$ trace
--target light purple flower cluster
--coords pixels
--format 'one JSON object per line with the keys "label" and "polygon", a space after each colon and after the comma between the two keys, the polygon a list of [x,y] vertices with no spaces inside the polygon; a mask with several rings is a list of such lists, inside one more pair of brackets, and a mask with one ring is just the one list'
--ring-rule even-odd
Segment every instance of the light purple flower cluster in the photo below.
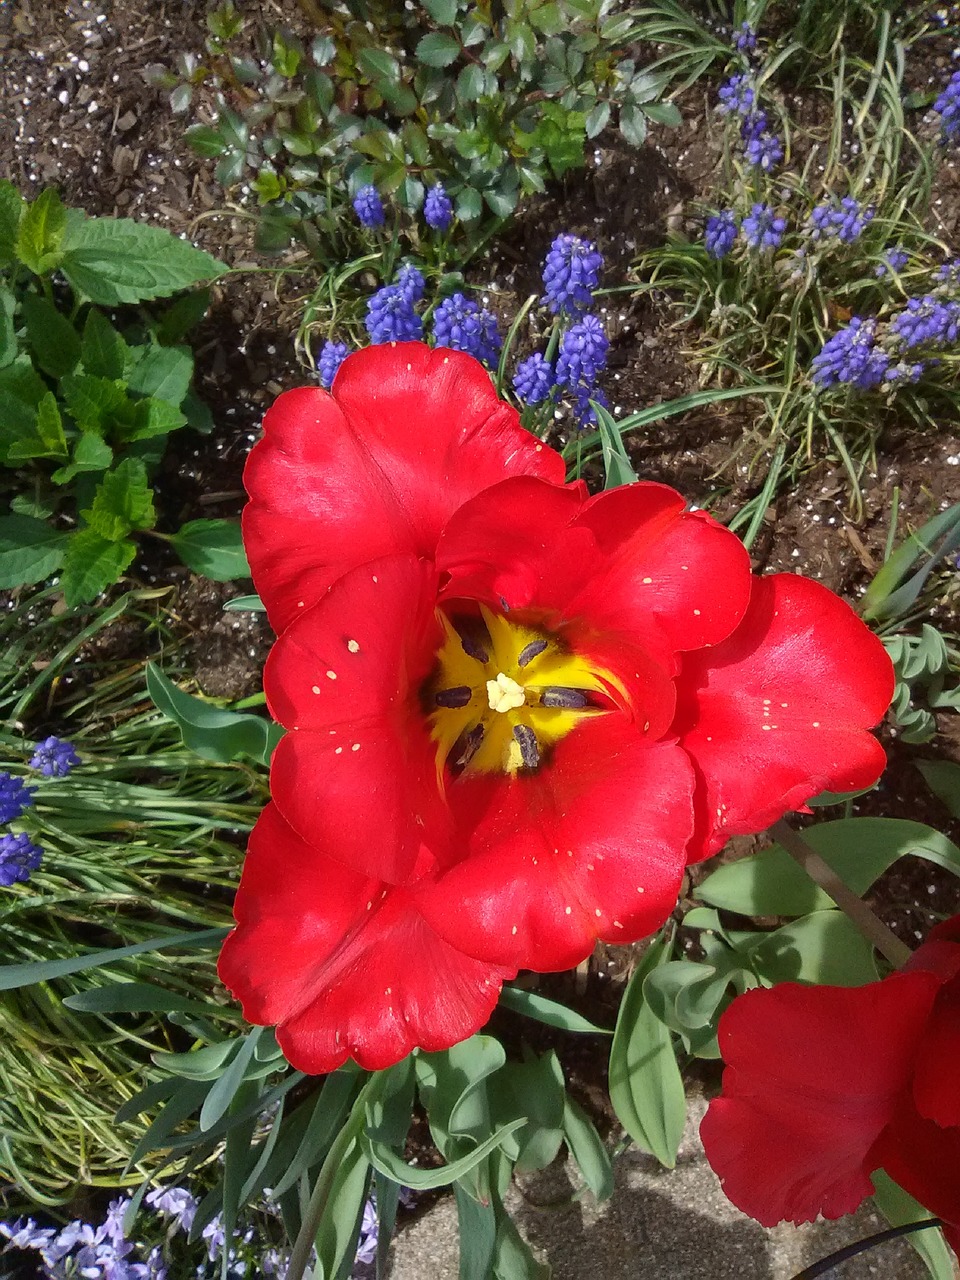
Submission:
{"label": "light purple flower cluster", "polygon": [[53,736],[49,736],[37,745],[28,765],[47,777],[66,777],[74,767],[80,764],[80,759],[71,743]]}
{"label": "light purple flower cluster", "polygon": [[933,108],[940,116],[940,142],[945,145],[956,142],[960,136],[960,70],[953,73],[944,89],[936,99]]}
{"label": "light purple flower cluster", "polygon": [[734,32],[732,38],[732,44],[739,52],[750,53],[755,49],[757,42],[756,33],[748,21],[744,21]]}
{"label": "light purple flower cluster", "polygon": [[774,249],[779,246],[787,227],[786,219],[776,216],[772,207],[765,203],[754,203],[748,215],[744,217],[741,227],[741,233],[749,247],[756,249]]}
{"label": "light purple flower cluster", "polygon": [[449,228],[453,217],[453,209],[451,201],[442,184],[438,183],[427,192],[423,207],[424,219],[428,226],[436,230],[443,232]]}
{"label": "light purple flower cluster", "polygon": [[379,344],[421,339],[423,332],[422,320],[416,312],[410,295],[400,284],[391,284],[381,288],[368,300],[366,317],[364,322],[372,344]]}
{"label": "light purple flower cluster", "polygon": [[900,273],[908,263],[910,258],[909,253],[900,247],[892,247],[885,252],[883,260],[875,269],[875,276],[880,279],[890,271]]}
{"label": "light purple flower cluster", "polygon": [[573,392],[575,399],[575,413],[580,427],[593,423],[596,416],[590,404],[591,399],[606,406],[606,398],[596,382],[606,364],[609,342],[599,318],[593,315],[586,315],[562,335],[556,367],[556,384]]}
{"label": "light purple flower cluster", "polygon": [[438,305],[433,317],[433,329],[436,346],[449,348],[466,352],[490,367],[497,363],[502,343],[495,316],[488,310],[472,299],[468,299],[462,292],[456,292]]}
{"label": "light purple flower cluster", "polygon": [[538,352],[529,356],[518,364],[513,381],[514,390],[521,401],[529,405],[539,404],[549,396],[555,385],[555,375],[553,367],[544,354]]}
{"label": "light purple flower cluster", "polygon": [[960,286],[960,258],[955,258],[943,264],[936,270],[935,277],[938,284],[954,289]]}
{"label": "light purple flower cluster", "polygon": [[2,770],[0,774],[0,824],[16,820],[33,804],[36,788],[28,787],[23,779]]}
{"label": "light purple flower cluster", "polygon": [[355,1259],[357,1263],[369,1264],[375,1261],[377,1255],[379,1226],[375,1200],[371,1197],[365,1203],[362,1216],[360,1232]]}
{"label": "light purple flower cluster", "polygon": [[561,233],[554,240],[546,257],[542,275],[545,292],[543,300],[553,313],[575,318],[592,305],[594,291],[598,285],[603,258],[593,242],[569,233]]}
{"label": "light purple flower cluster", "polygon": [[868,223],[873,219],[876,210],[872,207],[863,207],[855,198],[848,196],[841,199],[838,203],[832,200],[824,201],[815,206],[810,215],[811,239],[816,240],[834,237],[844,243],[853,243],[862,233]]}
{"label": "light purple flower cluster", "polygon": [[5,833],[0,836],[0,887],[9,887],[16,883],[24,883],[28,881],[32,872],[38,869],[41,863],[43,854],[42,847],[33,843],[26,833]]}
{"label": "light purple flower cluster", "polygon": [[734,244],[738,230],[737,219],[731,210],[725,210],[708,218],[706,223],[704,241],[707,254],[711,257],[718,260],[727,255]]}
{"label": "light purple flower cluster", "polygon": [[877,323],[875,318],[854,317],[845,327],[829,339],[812,363],[812,380],[818,387],[825,388],[840,384],[850,384],[862,389],[875,388],[885,379],[891,357],[877,345]]}
{"label": "light purple flower cluster", "polygon": [[749,114],[754,105],[756,95],[749,76],[745,73],[739,73],[731,76],[729,80],[719,87],[718,94],[719,100],[718,109],[723,115],[733,113],[745,116]]}
{"label": "light purple flower cluster", "polygon": [[783,159],[784,151],[781,139],[772,131],[766,112],[759,110],[750,112],[744,119],[741,129],[741,137],[744,143],[744,154],[748,163],[768,174]]}
{"label": "light purple flower cluster", "polygon": [[412,305],[422,300],[425,289],[425,279],[417,267],[411,264],[404,264],[397,273],[394,284],[408,297]]}
{"label": "light purple flower cluster", "polygon": [[348,344],[326,340],[322,348],[317,363],[317,367],[320,384],[325,388],[330,388],[338,370],[349,352]]}
{"label": "light purple flower cluster", "polygon": [[353,199],[353,207],[358,219],[362,226],[368,229],[375,229],[381,227],[385,224],[385,214],[383,204],[379,193],[375,187],[367,184],[359,189]]}
{"label": "light purple flower cluster", "polygon": [[51,1228],[39,1228],[32,1218],[10,1224],[0,1222],[0,1235],[7,1239],[9,1248],[35,1251],[44,1265],[43,1276],[54,1280],[70,1275],[89,1280],[166,1280],[167,1274],[159,1248],[152,1249],[145,1263],[131,1260],[136,1246],[124,1236],[123,1219],[130,1202],[130,1197],[124,1197],[111,1203],[103,1223],[97,1229],[79,1219],[69,1223],[58,1232]]}
{"label": "light purple flower cluster", "polygon": [[888,327],[889,334],[899,351],[907,351],[923,345],[939,348],[956,342],[960,328],[960,302],[940,299],[930,293],[920,298],[909,298],[904,309],[894,316]]}

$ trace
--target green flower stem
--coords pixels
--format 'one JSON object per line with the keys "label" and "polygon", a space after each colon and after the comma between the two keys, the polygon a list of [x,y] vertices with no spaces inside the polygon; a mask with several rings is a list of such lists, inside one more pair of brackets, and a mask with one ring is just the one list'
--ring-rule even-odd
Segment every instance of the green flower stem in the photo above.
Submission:
{"label": "green flower stem", "polygon": [[819,854],[783,819],[769,827],[770,835],[793,857],[807,874],[836,904],[851,920],[869,942],[897,969],[901,968],[911,956],[912,952],[841,879]]}
{"label": "green flower stem", "polygon": [[367,1106],[387,1078],[387,1072],[375,1072],[368,1080],[357,1097],[349,1117],[333,1143],[321,1168],[297,1238],[293,1246],[285,1280],[302,1280],[327,1205],[334,1180],[352,1146],[357,1142],[365,1124]]}

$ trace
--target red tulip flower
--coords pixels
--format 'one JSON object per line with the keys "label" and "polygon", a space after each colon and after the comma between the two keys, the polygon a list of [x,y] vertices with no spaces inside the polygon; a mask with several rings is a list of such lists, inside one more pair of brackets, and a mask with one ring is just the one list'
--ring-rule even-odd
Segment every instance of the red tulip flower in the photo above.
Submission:
{"label": "red tulip flower", "polygon": [[685,864],[718,849],[730,834],[756,831],[825,788],[849,791],[875,782],[885,757],[868,730],[882,716],[893,691],[892,669],[880,644],[844,603],[816,583],[788,574],[755,579],[739,539],[663,485],[644,482],[590,497],[582,484],[563,484],[563,460],[525,431],[479,364],[461,353],[411,343],[369,348],[344,361],[330,395],[314,387],[286,393],[270,409],[246,470],[245,538],[253,576],[278,635],[263,681],[271,713],[288,729],[271,762],[272,804],[254,831],[219,972],[254,1022],[279,1024],[278,1039],[293,1064],[310,1071],[329,1071],[351,1054],[363,1066],[384,1067],[415,1047],[447,1047],[484,1025],[504,980],[523,968],[555,971],[581,962],[599,940],[628,943],[659,928],[674,907]]}
{"label": "red tulip flower", "polygon": [[960,920],[959,916],[935,928],[902,969],[881,981],[854,988],[785,984],[749,991],[735,999],[720,1019],[719,1044],[726,1064],[722,1096],[712,1101],[700,1129],[708,1160],[721,1179],[726,1195],[736,1206],[768,1227],[785,1220],[798,1223],[850,1214],[874,1189],[870,1175],[880,1168],[946,1224],[945,1235],[960,1253],[960,1087],[957,1064],[960,1057]]}

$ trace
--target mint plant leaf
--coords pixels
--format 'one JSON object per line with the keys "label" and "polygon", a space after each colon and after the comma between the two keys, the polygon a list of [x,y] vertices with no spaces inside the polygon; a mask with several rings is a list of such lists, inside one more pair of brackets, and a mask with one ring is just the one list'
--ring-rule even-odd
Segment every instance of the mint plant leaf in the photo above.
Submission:
{"label": "mint plant leaf", "polygon": [[116,582],[132,561],[136,553],[136,544],[130,540],[112,541],[105,538],[92,529],[85,529],[71,535],[64,558],[61,584],[68,607],[73,608],[80,604],[91,602],[106,588]]}
{"label": "mint plant leaf", "polygon": [[0,266],[8,265],[14,260],[20,220],[25,203],[14,185],[5,179],[0,184]]}
{"label": "mint plant leaf", "polygon": [[128,372],[127,381],[130,390],[179,405],[187,394],[193,372],[193,358],[189,349],[181,346],[150,346],[140,349],[139,357]]}
{"label": "mint plant leaf", "polygon": [[67,226],[67,213],[56,190],[48,187],[20,216],[15,248],[16,254],[20,261],[37,275],[46,275],[60,263],[62,243]]}
{"label": "mint plant leaf", "polygon": [[44,372],[54,378],[58,379],[72,372],[80,360],[81,340],[70,321],[46,298],[37,294],[27,293],[21,298],[21,308],[26,326],[27,342],[34,355],[35,364]]}
{"label": "mint plant leaf", "polygon": [[174,402],[150,397],[136,402],[131,413],[128,427],[124,434],[125,440],[131,441],[163,436],[180,427],[186,425],[187,419]]}
{"label": "mint plant leaf", "polygon": [[0,589],[11,589],[25,585],[33,585],[44,580],[59,569],[64,559],[64,549],[69,535],[53,529],[43,521],[26,515],[0,516]]}
{"label": "mint plant leaf", "polygon": [[219,277],[227,268],[215,258],[161,228],[139,223],[130,219],[92,218],[83,216],[72,224],[63,243],[63,255],[60,267],[72,287],[94,303],[110,306],[169,296],[196,283]]}
{"label": "mint plant leaf", "polygon": [[122,378],[129,351],[127,343],[101,311],[91,307],[88,312],[83,330],[81,348],[81,362],[85,373],[112,380]]}
{"label": "mint plant leaf", "polygon": [[108,541],[117,542],[133,529],[151,528],[155,522],[156,516],[144,463],[138,458],[127,458],[112,470],[107,472],[97,489],[92,506],[80,512],[92,531]]}
{"label": "mint plant leaf", "polygon": [[60,390],[67,408],[79,428],[102,435],[111,421],[128,401],[124,382],[118,380],[84,374],[71,374],[61,379]]}

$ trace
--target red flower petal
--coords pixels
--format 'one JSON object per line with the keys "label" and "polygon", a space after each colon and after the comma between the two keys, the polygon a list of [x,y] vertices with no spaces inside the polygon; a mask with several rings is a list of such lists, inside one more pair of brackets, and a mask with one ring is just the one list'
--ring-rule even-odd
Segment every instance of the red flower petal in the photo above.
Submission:
{"label": "red flower petal", "polygon": [[[942,988],[937,998],[919,1047],[914,1078],[913,1095],[917,1110],[921,1116],[943,1127],[960,1127],[960,1086],[958,1082],[958,1064],[960,1060],[960,978],[955,978]],[[954,947],[955,951],[960,961],[960,947]]]}
{"label": "red flower petal", "polygon": [[892,1117],[899,1095],[909,1080],[915,1049],[939,984],[930,974],[898,974],[860,988],[806,987],[791,983],[750,991],[737,998],[722,1016],[719,1028],[720,1053],[728,1064],[723,1076],[723,1096],[712,1101],[700,1128],[708,1162],[721,1179],[726,1195],[735,1205],[767,1227],[786,1219],[796,1223],[813,1221],[819,1213],[831,1219],[853,1211],[873,1189],[869,1174],[878,1166],[870,1157],[871,1147]]}
{"label": "red flower petal", "polygon": [[360,872],[395,884],[412,875],[424,839],[437,856],[451,824],[437,785],[435,754],[419,699],[419,686],[431,670],[441,634],[433,610],[436,576],[434,568],[406,555],[371,562],[342,576],[316,606],[302,614],[276,641],[265,667],[264,686],[272,713],[289,729],[274,753],[271,769],[271,793],[286,821],[306,840]]}
{"label": "red flower petal", "polygon": [[493,605],[504,599],[512,610],[532,609],[556,619],[584,619],[593,630],[627,635],[673,671],[673,653],[720,642],[737,626],[750,600],[751,579],[748,555],[739,540],[705,514],[684,512],[684,498],[667,486],[645,482],[619,488],[586,500],[581,485],[558,490],[531,477],[513,479],[484,491],[452,516],[438,548],[438,567],[451,575],[443,596],[476,598]]}
{"label": "red flower petal", "polygon": [[334,1070],[350,1055],[368,1070],[385,1068],[415,1049],[442,1050],[476,1032],[490,1016],[504,980],[516,972],[471,959],[437,936],[424,921],[414,892],[381,885],[340,865],[300,839],[272,804],[267,806],[252,833],[235,907],[237,927],[224,943],[219,964],[220,979],[241,999],[246,1020],[262,1025],[278,1024],[278,1040],[290,1062],[300,1070],[317,1074]]}
{"label": "red flower petal", "polygon": [[451,514],[474,494],[512,474],[534,474],[561,484],[565,467],[559,455],[520,427],[517,412],[498,398],[486,370],[471,357],[448,349],[433,350],[419,343],[371,346],[348,357],[339,371],[332,396],[317,388],[303,388],[281,395],[264,418],[265,437],[252,449],[243,478],[251,499],[243,515],[245,545],[255,581],[275,630],[281,632],[300,611],[316,602],[331,583],[352,567],[377,557],[406,551],[432,558],[440,531]]}
{"label": "red flower petal", "polygon": [[717,647],[685,657],[679,684],[680,698],[676,727],[702,778],[698,796],[700,830],[691,861],[716,851],[730,835],[757,832],[823,790],[849,791],[872,785],[884,768],[885,752],[867,730],[882,718],[894,690],[893,670],[882,645],[842,600],[816,582],[786,573],[755,579],[749,610],[735,633]]}
{"label": "red flower petal", "polygon": [[[901,1099],[895,1115],[871,1151],[872,1167],[881,1167],[905,1190],[933,1214],[953,1226],[944,1232],[956,1253],[960,1242],[960,1127],[943,1128],[918,1114],[911,1102],[908,1092]],[[956,1088],[956,1059],[942,1063],[944,1073],[951,1072]]]}
{"label": "red flower petal", "polygon": [[598,938],[619,944],[645,937],[661,925],[675,906],[685,862],[684,849],[692,828],[692,772],[682,750],[672,745],[645,745],[628,719],[614,713],[582,724],[557,744],[546,765],[530,776],[459,779],[447,787],[465,849],[464,859],[442,877],[422,908],[434,929],[471,954],[500,964],[549,971],[571,967],[590,953]]}

